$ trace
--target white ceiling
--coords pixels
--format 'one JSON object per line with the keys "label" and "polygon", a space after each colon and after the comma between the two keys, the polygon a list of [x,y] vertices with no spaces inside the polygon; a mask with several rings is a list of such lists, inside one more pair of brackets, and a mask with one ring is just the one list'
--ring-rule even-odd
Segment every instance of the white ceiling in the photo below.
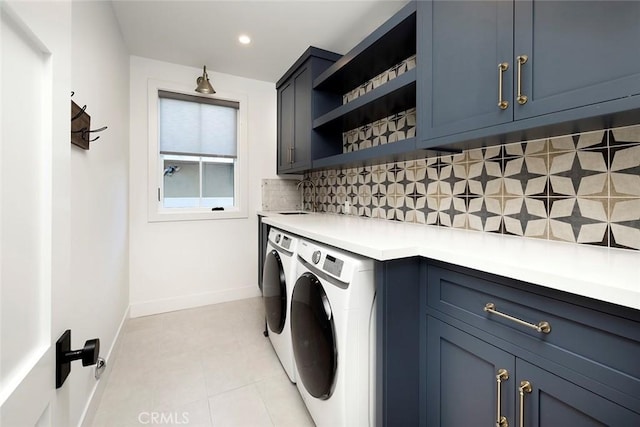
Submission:
{"label": "white ceiling", "polygon": [[[183,65],[198,67],[206,65],[209,70],[266,81],[276,82],[294,62],[310,45],[342,54],[346,53],[408,2],[408,0],[251,0],[202,0],[198,1],[176,0],[112,0],[113,6],[125,41],[131,54]],[[238,37],[242,32],[251,36],[253,42],[245,47],[238,42]]]}

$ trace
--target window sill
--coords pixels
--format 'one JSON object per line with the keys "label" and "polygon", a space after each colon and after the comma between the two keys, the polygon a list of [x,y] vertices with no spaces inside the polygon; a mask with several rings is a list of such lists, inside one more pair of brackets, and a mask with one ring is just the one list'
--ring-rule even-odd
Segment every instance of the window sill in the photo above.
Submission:
{"label": "window sill", "polygon": [[228,219],[244,219],[248,218],[247,211],[236,209],[231,209],[223,211],[197,210],[185,210],[173,211],[164,211],[150,212],[148,218],[148,222],[162,222],[185,221],[217,220]]}

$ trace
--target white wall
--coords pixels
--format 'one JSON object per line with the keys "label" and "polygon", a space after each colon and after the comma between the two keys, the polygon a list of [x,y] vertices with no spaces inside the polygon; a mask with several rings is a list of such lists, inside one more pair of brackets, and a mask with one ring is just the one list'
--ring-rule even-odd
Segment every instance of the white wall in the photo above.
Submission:
{"label": "white wall", "polygon": [[215,72],[215,64],[208,64],[207,70],[213,86],[220,91],[244,94],[248,100],[248,169],[249,177],[248,218],[193,221],[147,222],[148,132],[147,111],[147,88],[149,78],[194,87],[196,78],[203,69],[172,64],[133,56],[130,62],[130,222],[130,300],[132,317],[174,310],[259,295],[257,280],[257,222],[256,211],[261,209],[261,178],[276,178],[276,93],[274,83],[253,80]]}
{"label": "white wall", "polygon": [[[70,282],[56,303],[55,309],[60,315],[63,326],[72,330],[72,349],[81,348],[87,339],[99,337],[101,341],[101,355],[107,357],[128,308],[128,222],[129,70],[129,58],[110,2],[102,1],[93,2],[73,1],[72,5],[71,70],[71,90],[75,91],[73,99],[80,107],[86,104],[92,128],[108,127],[86,151],[70,145],[70,251],[71,255]],[[57,419],[56,425],[74,425],[79,422],[96,384],[93,367],[84,369],[80,362],[75,362],[67,381],[59,393],[69,408],[69,421]]]}

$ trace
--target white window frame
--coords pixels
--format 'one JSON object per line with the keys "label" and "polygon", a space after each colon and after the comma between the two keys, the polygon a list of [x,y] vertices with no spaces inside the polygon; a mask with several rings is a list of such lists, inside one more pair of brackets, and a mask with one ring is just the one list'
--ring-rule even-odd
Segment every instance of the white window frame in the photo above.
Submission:
{"label": "white window frame", "polygon": [[234,198],[235,206],[221,211],[213,211],[209,208],[164,208],[162,201],[163,184],[164,170],[159,152],[159,100],[158,91],[162,90],[194,96],[201,96],[190,87],[171,82],[149,79],[148,86],[148,222],[207,220],[243,218],[248,218],[248,172],[247,125],[247,95],[238,93],[217,91],[214,96],[202,95],[203,98],[213,98],[235,101],[240,104],[237,113],[237,157],[234,169]]}

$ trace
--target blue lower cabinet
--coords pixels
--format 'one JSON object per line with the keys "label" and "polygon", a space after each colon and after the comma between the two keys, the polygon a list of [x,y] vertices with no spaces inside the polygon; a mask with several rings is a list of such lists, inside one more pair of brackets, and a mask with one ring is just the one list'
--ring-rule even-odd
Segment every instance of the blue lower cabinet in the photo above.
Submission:
{"label": "blue lower cabinet", "polygon": [[516,388],[513,392],[516,397],[516,421],[522,419],[522,423],[513,425],[536,426],[578,426],[582,427],[597,426],[635,427],[640,425],[640,415],[625,408],[593,392],[564,379],[528,362],[517,358],[514,386]]}
{"label": "blue lower cabinet", "polygon": [[590,426],[640,426],[640,311],[615,305],[480,271],[420,257],[376,262],[376,426],[466,427],[471,426],[523,427]]}
{"label": "blue lower cabinet", "polygon": [[566,379],[550,372],[429,315],[428,320],[427,344],[428,350],[427,363],[426,426],[449,427],[483,425],[540,427],[545,426],[640,426],[640,415]]}
{"label": "blue lower cabinet", "polygon": [[[426,401],[427,415],[426,425],[431,426],[453,427],[458,426],[488,426],[495,425],[498,418],[498,395],[500,399],[500,415],[505,417],[514,426],[515,400],[512,390],[515,379],[515,359],[513,355],[472,336],[437,319],[429,316],[427,322],[428,326],[427,337],[427,397]],[[498,390],[497,375],[502,375],[499,394]]]}
{"label": "blue lower cabinet", "polygon": [[478,425],[515,426],[640,426],[640,312],[629,309],[458,266],[427,260],[423,285],[427,295],[419,323],[427,320],[423,338],[424,362],[420,425],[437,427]]}

